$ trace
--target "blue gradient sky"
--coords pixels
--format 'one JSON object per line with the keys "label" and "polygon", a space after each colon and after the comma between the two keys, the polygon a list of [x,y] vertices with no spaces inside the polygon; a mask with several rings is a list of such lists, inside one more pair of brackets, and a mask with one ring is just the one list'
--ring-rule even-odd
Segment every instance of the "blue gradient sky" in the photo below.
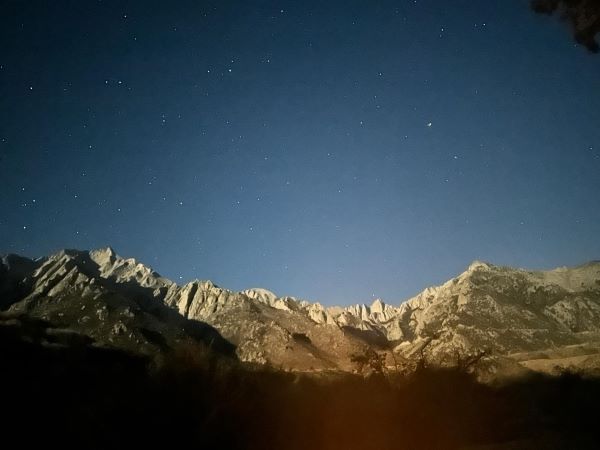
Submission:
{"label": "blue gradient sky", "polygon": [[600,256],[600,58],[575,45],[564,23],[530,13],[527,2],[515,0],[493,2],[445,1],[308,1],[172,1],[2,2],[0,17],[0,251],[39,257],[65,247],[83,249],[111,245],[123,256],[132,256],[178,282],[200,277],[235,290],[258,286],[327,304],[367,303],[377,296],[393,304],[461,272],[474,259],[534,269],[578,264]]}

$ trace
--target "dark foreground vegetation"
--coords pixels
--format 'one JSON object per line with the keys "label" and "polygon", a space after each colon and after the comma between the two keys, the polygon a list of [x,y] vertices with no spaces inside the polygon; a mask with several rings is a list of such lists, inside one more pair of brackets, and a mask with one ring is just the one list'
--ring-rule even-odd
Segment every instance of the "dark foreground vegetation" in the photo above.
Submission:
{"label": "dark foreground vegetation", "polygon": [[264,369],[248,368],[233,360],[217,356],[206,348],[184,347],[157,361],[112,350],[95,348],[73,336],[57,334],[43,345],[29,336],[26,340],[9,325],[0,327],[0,378],[2,389],[2,425],[4,443],[15,441],[22,449],[41,444],[46,448],[123,448],[157,447],[195,449],[349,449],[429,449],[486,448],[578,449],[597,448],[600,443],[598,415],[600,408],[600,381],[569,374],[556,378],[539,376],[495,387],[479,384],[468,374],[454,370],[422,369],[407,377],[301,376]]}

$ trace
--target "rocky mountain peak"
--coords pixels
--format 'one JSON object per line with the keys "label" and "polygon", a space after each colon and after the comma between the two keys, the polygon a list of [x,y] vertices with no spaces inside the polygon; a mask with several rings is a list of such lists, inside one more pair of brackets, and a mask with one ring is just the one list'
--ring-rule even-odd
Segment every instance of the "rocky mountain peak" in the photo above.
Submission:
{"label": "rocky mountain peak", "polygon": [[373,302],[370,307],[370,311],[373,313],[383,313],[385,309],[386,305],[385,304],[381,299],[377,298]]}
{"label": "rocky mountain peak", "polygon": [[277,299],[277,295],[270,291],[266,289],[260,288],[252,288],[242,291],[241,293],[247,296],[252,299],[257,300],[265,304],[269,305],[273,305]]}
{"label": "rocky mountain peak", "polygon": [[105,266],[112,265],[117,260],[118,256],[114,250],[114,249],[109,246],[109,247],[102,248],[90,251],[89,253],[91,258],[98,263],[99,266]]}
{"label": "rocky mountain peak", "polygon": [[493,268],[494,267],[493,265],[483,261],[478,260],[474,260],[467,268],[467,272],[473,272],[477,270],[489,270]]}

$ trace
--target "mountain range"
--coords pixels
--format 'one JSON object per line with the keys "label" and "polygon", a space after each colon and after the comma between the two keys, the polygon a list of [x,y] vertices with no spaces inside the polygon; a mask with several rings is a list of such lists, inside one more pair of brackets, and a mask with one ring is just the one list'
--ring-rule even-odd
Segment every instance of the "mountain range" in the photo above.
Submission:
{"label": "mountain range", "polygon": [[569,268],[563,267],[548,271],[529,271],[475,261],[461,274],[439,286],[430,287],[399,305],[389,305],[378,299],[372,303],[343,307],[329,307],[292,297],[279,297],[266,289],[250,289],[238,292],[219,287],[210,281],[193,281],[180,286],[132,258],[122,258],[109,247],[90,251],[64,250],[47,257],[31,259],[12,254],[2,257],[0,265],[0,326],[16,326],[21,317],[38,319],[47,325],[44,333],[27,339],[40,339],[46,345],[64,345],[76,341],[75,336],[84,337],[97,346],[115,347],[142,354],[157,354],[182,345],[201,343],[217,351],[250,363],[267,364],[284,370],[305,371],[362,371],[375,358],[385,370],[402,370],[422,364],[479,366],[484,376],[514,375],[530,371],[555,372],[567,369],[594,372],[600,369],[600,261]]}

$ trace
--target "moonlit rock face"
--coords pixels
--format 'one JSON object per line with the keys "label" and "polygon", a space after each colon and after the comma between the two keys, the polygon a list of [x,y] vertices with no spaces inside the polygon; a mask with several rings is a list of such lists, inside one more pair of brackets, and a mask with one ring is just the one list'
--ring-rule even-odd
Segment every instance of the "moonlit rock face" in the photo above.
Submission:
{"label": "moonlit rock face", "polygon": [[[162,303],[165,293],[177,285],[160,277],[147,267],[119,257],[110,248],[91,252],[65,250],[43,259],[31,262],[31,271],[21,279],[19,296],[15,295],[8,309],[9,313],[26,314],[90,337],[98,344],[125,349],[130,352],[153,354],[184,342],[204,342],[229,353],[233,348],[211,328],[203,324],[188,321]],[[4,277],[0,270],[0,286],[4,285]]]}
{"label": "moonlit rock face", "polygon": [[318,303],[313,303],[315,304],[310,305],[306,310],[310,319],[319,324],[327,324],[325,323],[331,324],[335,322],[325,309],[324,309],[322,305]]}
{"label": "moonlit rock face", "polygon": [[253,288],[240,292],[246,295],[250,298],[260,301],[268,305],[272,305],[277,301],[277,296],[272,292],[266,289],[258,288]]}
{"label": "moonlit rock face", "polygon": [[[488,331],[465,336],[462,325],[470,322],[475,325],[474,318],[479,317],[481,329],[496,321],[502,330],[515,327],[513,331],[505,331],[515,339],[520,340],[524,348],[539,345],[526,334],[520,334],[518,329],[531,327],[534,323],[548,334],[555,328],[572,328],[574,323],[584,324],[590,332],[599,329],[592,322],[574,318],[576,308],[587,309],[592,317],[598,316],[596,304],[579,300],[570,302],[562,300],[548,306],[541,317],[528,309],[533,301],[525,297],[539,295],[542,288],[545,296],[560,296],[563,291],[573,292],[579,288],[595,289],[600,278],[597,263],[568,270],[558,270],[546,272],[526,272],[521,270],[497,267],[481,261],[474,261],[464,273],[440,286],[428,288],[414,298],[398,307],[389,306],[378,298],[370,305],[356,305],[345,308],[323,308],[319,303],[299,302],[292,298],[277,298],[275,294],[265,289],[253,289],[240,293],[249,299],[257,301],[274,309],[285,311],[297,317],[303,317],[317,324],[373,331],[391,341],[407,339],[425,340],[433,327],[449,336],[450,345],[492,345],[506,349],[500,342],[491,342],[497,337],[495,331]],[[187,317],[200,317],[207,320],[220,308],[208,297],[209,310],[194,308],[188,311]],[[225,298],[231,301],[229,307],[243,303],[242,297],[236,293],[219,291],[215,298],[220,298],[225,311]],[[440,354],[448,350],[447,345],[436,343],[431,347]],[[514,327],[523,320],[529,323]],[[524,305],[518,307],[520,298]],[[508,318],[511,324],[505,323]]]}
{"label": "moonlit rock face", "polygon": [[176,287],[168,292],[163,301],[169,306],[176,308],[184,317],[197,320],[204,320],[234,305],[240,305],[247,301],[246,297],[216,286],[210,281],[200,281],[196,280],[181,287]]}
{"label": "moonlit rock face", "polygon": [[95,250],[89,252],[89,258],[98,265],[98,268],[102,277],[122,283],[127,282],[133,282],[140,285],[141,287],[155,289],[155,296],[160,296],[160,290],[168,289],[169,286],[173,284],[171,281],[161,277],[149,267],[139,263],[134,258],[125,259],[117,255],[111,247]]}
{"label": "moonlit rock face", "polygon": [[477,270],[486,270],[491,268],[492,266],[489,264],[485,262],[477,260],[474,260],[469,266],[467,270],[467,272],[471,272]]}
{"label": "moonlit rock face", "polygon": [[108,267],[112,265],[116,261],[117,257],[116,253],[114,251],[111,247],[107,247],[100,249],[90,251],[90,255],[91,259],[98,263],[99,267]]}
{"label": "moonlit rock face", "polygon": [[374,313],[382,314],[384,311],[385,305],[382,300],[378,299],[376,299],[372,304],[370,308],[371,312]]}
{"label": "moonlit rock face", "polygon": [[430,287],[398,306],[389,305],[378,299],[369,304],[325,308],[319,303],[278,296],[269,290],[257,288],[237,292],[222,288],[207,280],[196,280],[180,286],[133,259],[124,259],[110,248],[89,251],[65,250],[35,261],[15,256],[3,257],[0,266],[0,286],[4,295],[3,306],[13,311],[72,321],[74,328],[102,341],[132,348],[155,348],[144,334],[136,331],[150,327],[174,342],[181,338],[181,326],[177,325],[173,334],[167,322],[158,322],[145,312],[145,308],[165,308],[180,319],[209,324],[237,347],[236,353],[242,360],[263,363],[267,362],[293,370],[352,370],[351,356],[371,346],[387,354],[391,360],[416,358],[424,352],[431,363],[450,364],[449,355],[469,354],[486,349],[504,361],[515,355],[524,360],[530,352],[544,351],[551,356],[561,347],[572,349],[585,344],[588,352],[600,338],[600,263],[595,262],[572,268],[561,268],[548,271],[529,271],[474,261],[463,273],[439,286]]}

